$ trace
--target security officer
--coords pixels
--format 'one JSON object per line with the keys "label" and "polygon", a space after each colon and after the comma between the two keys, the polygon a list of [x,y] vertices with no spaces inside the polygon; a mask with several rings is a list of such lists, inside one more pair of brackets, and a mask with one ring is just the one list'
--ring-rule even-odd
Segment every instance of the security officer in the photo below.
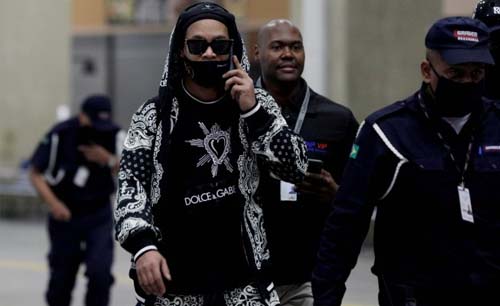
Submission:
{"label": "security officer", "polygon": [[[288,125],[304,138],[308,147],[309,167],[305,182],[295,186],[268,176],[263,179],[260,190],[263,202],[265,223],[270,247],[274,281],[282,305],[312,305],[311,276],[325,219],[329,214],[334,196],[350,151],[358,126],[357,122],[349,109],[322,96],[312,90],[301,76],[304,67],[305,53],[300,30],[288,20],[271,20],[261,28],[258,34],[258,43],[255,47],[255,57],[260,65],[261,75],[256,84],[267,89],[280,106]],[[315,159],[324,166],[314,164]]]}
{"label": "security officer", "polygon": [[113,282],[111,267],[113,259],[112,216],[111,195],[115,189],[113,175],[118,169],[118,151],[125,136],[111,120],[111,104],[108,97],[94,94],[83,101],[81,114],[60,123],[53,127],[38,146],[31,160],[30,178],[34,186],[50,210],[48,225],[50,243],[49,260],[50,276],[46,298],[49,306],[66,306],[70,304],[72,291],[80,264],[85,263],[88,282],[85,306],[108,306],[110,288]]}
{"label": "security officer", "polygon": [[488,28],[480,21],[465,17],[449,17],[436,21],[426,35],[427,58],[420,65],[423,81],[421,89],[411,96],[377,111],[365,120],[355,141],[332,212],[327,221],[321,242],[317,265],[313,274],[313,291],[316,305],[340,306],[350,270],[354,267],[375,206],[377,207],[374,242],[375,260],[373,272],[379,279],[379,303],[384,306],[415,305],[421,306],[454,305],[500,305],[498,290],[500,282],[500,187],[500,104],[482,98],[485,67],[494,63],[488,48]]}

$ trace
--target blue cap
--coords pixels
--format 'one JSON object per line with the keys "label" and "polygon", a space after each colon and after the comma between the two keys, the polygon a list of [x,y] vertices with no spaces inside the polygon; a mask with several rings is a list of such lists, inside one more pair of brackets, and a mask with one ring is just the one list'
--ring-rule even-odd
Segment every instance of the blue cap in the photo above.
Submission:
{"label": "blue cap", "polygon": [[472,62],[489,64],[493,65],[494,61],[489,49],[489,30],[487,26],[479,20],[466,17],[448,17],[439,20],[432,25],[427,34],[425,40],[425,45],[428,49],[432,49],[438,51],[446,63],[451,65]]}
{"label": "blue cap", "polygon": [[91,95],[84,100],[82,104],[81,109],[90,119],[93,127],[98,130],[111,130],[115,129],[116,125],[112,123],[111,116],[111,101],[107,96],[103,95]]}

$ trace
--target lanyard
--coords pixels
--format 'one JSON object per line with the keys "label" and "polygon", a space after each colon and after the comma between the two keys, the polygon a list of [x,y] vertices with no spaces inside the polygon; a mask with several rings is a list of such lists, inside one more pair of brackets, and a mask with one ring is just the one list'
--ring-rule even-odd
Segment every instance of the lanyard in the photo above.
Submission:
{"label": "lanyard", "polygon": [[[450,147],[439,130],[436,127],[435,131],[439,139],[440,139],[444,146],[460,176],[460,182],[459,186],[464,187],[465,175],[469,166],[472,149],[472,147],[474,140],[474,135],[475,129],[471,130],[471,135],[466,154],[464,164],[464,168],[460,169],[457,161]],[[419,95],[419,103],[422,110],[427,119],[431,122],[432,121],[428,113],[427,107],[426,107],[420,94]]]}
{"label": "lanyard", "polygon": [[[308,86],[307,85],[305,96],[302,102],[300,111],[298,115],[296,123],[294,129],[294,133],[299,134],[302,128],[303,123],[307,112],[310,98],[310,90]],[[262,82],[260,77],[256,82],[256,87],[262,88]]]}
{"label": "lanyard", "polygon": [[309,87],[307,87],[305,96],[303,101],[301,107],[296,123],[294,129],[295,134],[299,134],[301,130],[307,111],[309,103],[310,97],[310,91]]}

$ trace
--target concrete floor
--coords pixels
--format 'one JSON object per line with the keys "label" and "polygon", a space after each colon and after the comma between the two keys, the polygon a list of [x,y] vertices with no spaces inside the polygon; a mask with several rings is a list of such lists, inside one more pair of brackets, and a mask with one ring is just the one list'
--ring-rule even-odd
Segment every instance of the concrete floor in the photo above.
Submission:
{"label": "concrete floor", "polygon": [[[47,237],[45,223],[41,221],[33,221],[0,219],[0,306],[31,306],[44,305],[44,294],[47,278],[46,256],[48,249]],[[370,247],[365,247],[348,282],[348,288],[343,306],[367,306],[376,305],[376,294],[377,290],[376,279],[370,274],[369,269],[372,263],[372,251]],[[132,290],[132,285],[127,275],[130,256],[117,246],[115,258],[115,263],[113,268],[116,281],[112,291],[112,302],[110,306],[118,306],[135,305]],[[83,275],[83,269],[81,269],[78,277],[77,284],[73,297],[73,306],[83,306],[83,298],[86,280]]]}

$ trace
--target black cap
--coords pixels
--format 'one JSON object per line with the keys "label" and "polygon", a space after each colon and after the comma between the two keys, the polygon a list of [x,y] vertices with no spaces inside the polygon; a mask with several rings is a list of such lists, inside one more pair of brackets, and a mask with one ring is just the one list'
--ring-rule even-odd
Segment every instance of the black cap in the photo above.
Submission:
{"label": "black cap", "polygon": [[500,0],[480,0],[477,4],[473,16],[473,18],[481,21],[487,25],[490,29],[492,31],[500,30]]}
{"label": "black cap", "polygon": [[467,17],[448,17],[439,20],[432,25],[427,34],[425,40],[425,45],[428,49],[432,49],[438,51],[446,63],[453,65],[470,62],[484,63],[493,65],[494,61],[489,50],[489,29],[485,24],[478,20]]}
{"label": "black cap", "polygon": [[81,106],[81,109],[90,119],[93,127],[98,130],[111,130],[115,128],[115,126],[112,122],[111,117],[111,102],[108,96],[102,95],[91,95],[84,100]]}

